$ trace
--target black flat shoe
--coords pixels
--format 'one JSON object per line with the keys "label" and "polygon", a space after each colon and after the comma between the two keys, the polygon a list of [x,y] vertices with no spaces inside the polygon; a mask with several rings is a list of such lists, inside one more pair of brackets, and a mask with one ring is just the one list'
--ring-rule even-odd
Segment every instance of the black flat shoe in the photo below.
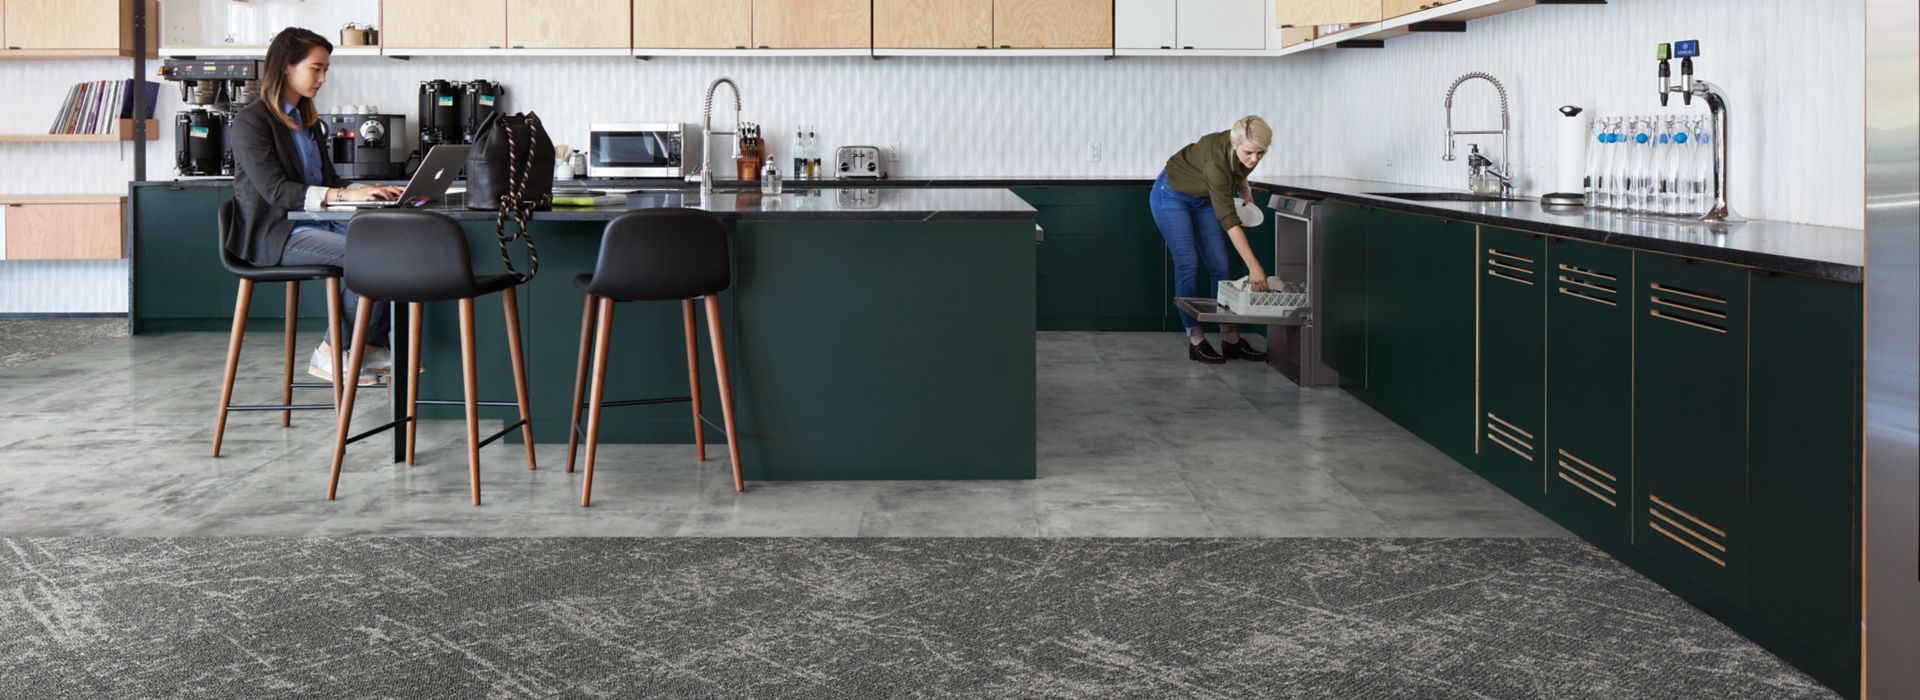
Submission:
{"label": "black flat shoe", "polygon": [[1223,364],[1227,360],[1208,342],[1202,339],[1202,343],[1194,344],[1190,343],[1189,352],[1191,360],[1208,364]]}
{"label": "black flat shoe", "polygon": [[1226,358],[1235,359],[1241,359],[1259,362],[1267,361],[1267,354],[1251,346],[1244,337],[1233,343],[1223,343],[1224,354]]}

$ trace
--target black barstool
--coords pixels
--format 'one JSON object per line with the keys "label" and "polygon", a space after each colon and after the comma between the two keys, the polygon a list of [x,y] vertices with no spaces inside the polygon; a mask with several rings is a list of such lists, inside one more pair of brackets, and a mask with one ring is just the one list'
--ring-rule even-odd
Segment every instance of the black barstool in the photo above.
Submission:
{"label": "black barstool", "polygon": [[[341,314],[340,289],[342,271],[339,267],[320,265],[283,266],[256,266],[233,255],[225,246],[226,234],[235,221],[236,203],[229,199],[220,206],[217,222],[219,237],[216,245],[222,265],[227,271],[239,278],[238,295],[232,321],[211,455],[219,458],[229,411],[281,411],[283,428],[290,426],[291,412],[298,410],[335,410],[340,397],[338,383],[293,382],[299,283],[324,279],[328,295],[328,328],[338,328]],[[256,283],[285,283],[285,352],[281,403],[270,405],[233,405],[231,401],[252,293]],[[292,405],[292,389],[297,388],[324,388],[334,388],[332,403]],[[333,358],[332,375],[340,378],[340,360],[337,352]]]}
{"label": "black barstool", "polygon": [[[523,280],[512,274],[477,276],[471,270],[466,235],[457,222],[443,214],[422,211],[394,210],[361,212],[351,219],[346,239],[345,284],[364,299],[356,311],[352,346],[346,371],[357,376],[363,361],[365,333],[370,321],[372,299],[408,304],[407,408],[404,417],[350,438],[349,432],[356,391],[349,384],[342,399],[327,498],[334,499],[346,445],[406,423],[405,462],[413,464],[418,405],[465,405],[472,504],[481,505],[479,449],[518,428],[522,431],[528,468],[536,468],[515,287]],[[419,399],[418,385],[421,332],[424,302],[458,301],[465,401]],[[495,292],[501,292],[516,392],[517,402],[478,401],[475,370],[474,299]],[[518,406],[519,421],[482,440],[478,434],[478,406]]]}
{"label": "black barstool", "polygon": [[[605,407],[691,402],[697,460],[705,461],[704,426],[725,431],[736,491],[744,491],[730,381],[717,294],[730,286],[730,257],[724,224],[710,212],[694,209],[655,209],[627,213],[609,222],[604,233],[594,274],[577,276],[574,283],[586,293],[570,430],[567,471],[571,472],[581,431],[579,420],[583,391],[587,383],[590,345],[592,354],[591,397],[587,404],[586,467],[581,506],[589,506],[601,411]],[[690,388],[690,396],[605,402],[603,392],[615,304],[622,302],[678,300],[682,306]],[[714,425],[701,411],[693,299],[703,298],[725,426]]]}

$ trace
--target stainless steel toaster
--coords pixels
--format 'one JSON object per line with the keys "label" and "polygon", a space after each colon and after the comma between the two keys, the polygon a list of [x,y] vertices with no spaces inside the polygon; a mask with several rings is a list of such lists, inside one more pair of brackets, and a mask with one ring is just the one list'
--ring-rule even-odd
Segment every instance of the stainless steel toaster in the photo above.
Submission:
{"label": "stainless steel toaster", "polygon": [[886,177],[886,170],[882,160],[882,151],[876,146],[842,146],[837,149],[835,158],[837,179],[880,179]]}

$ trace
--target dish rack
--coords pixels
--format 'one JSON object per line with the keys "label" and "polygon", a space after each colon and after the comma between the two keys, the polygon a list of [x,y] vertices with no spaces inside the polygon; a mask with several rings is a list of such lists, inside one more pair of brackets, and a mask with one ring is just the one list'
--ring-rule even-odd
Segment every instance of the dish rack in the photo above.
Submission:
{"label": "dish rack", "polygon": [[1224,280],[1219,282],[1216,299],[1218,306],[1244,316],[1281,317],[1291,316],[1307,307],[1309,299],[1305,285],[1301,283],[1288,283],[1269,277],[1270,290],[1265,292],[1252,290],[1244,278],[1237,280]]}

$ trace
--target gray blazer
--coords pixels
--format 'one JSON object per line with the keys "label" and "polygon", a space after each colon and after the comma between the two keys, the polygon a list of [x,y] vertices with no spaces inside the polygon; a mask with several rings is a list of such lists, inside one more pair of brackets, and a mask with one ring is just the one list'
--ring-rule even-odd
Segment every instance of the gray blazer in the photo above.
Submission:
{"label": "gray blazer", "polygon": [[[233,190],[239,216],[234,227],[226,233],[225,246],[229,252],[256,265],[277,265],[294,223],[287,218],[288,211],[304,209],[309,187],[300,175],[300,161],[293,139],[295,135],[273,116],[273,108],[264,100],[259,100],[235,115],[229,136],[234,162]],[[319,140],[325,187],[345,187],[331,160],[321,128],[317,123],[312,131]]]}

